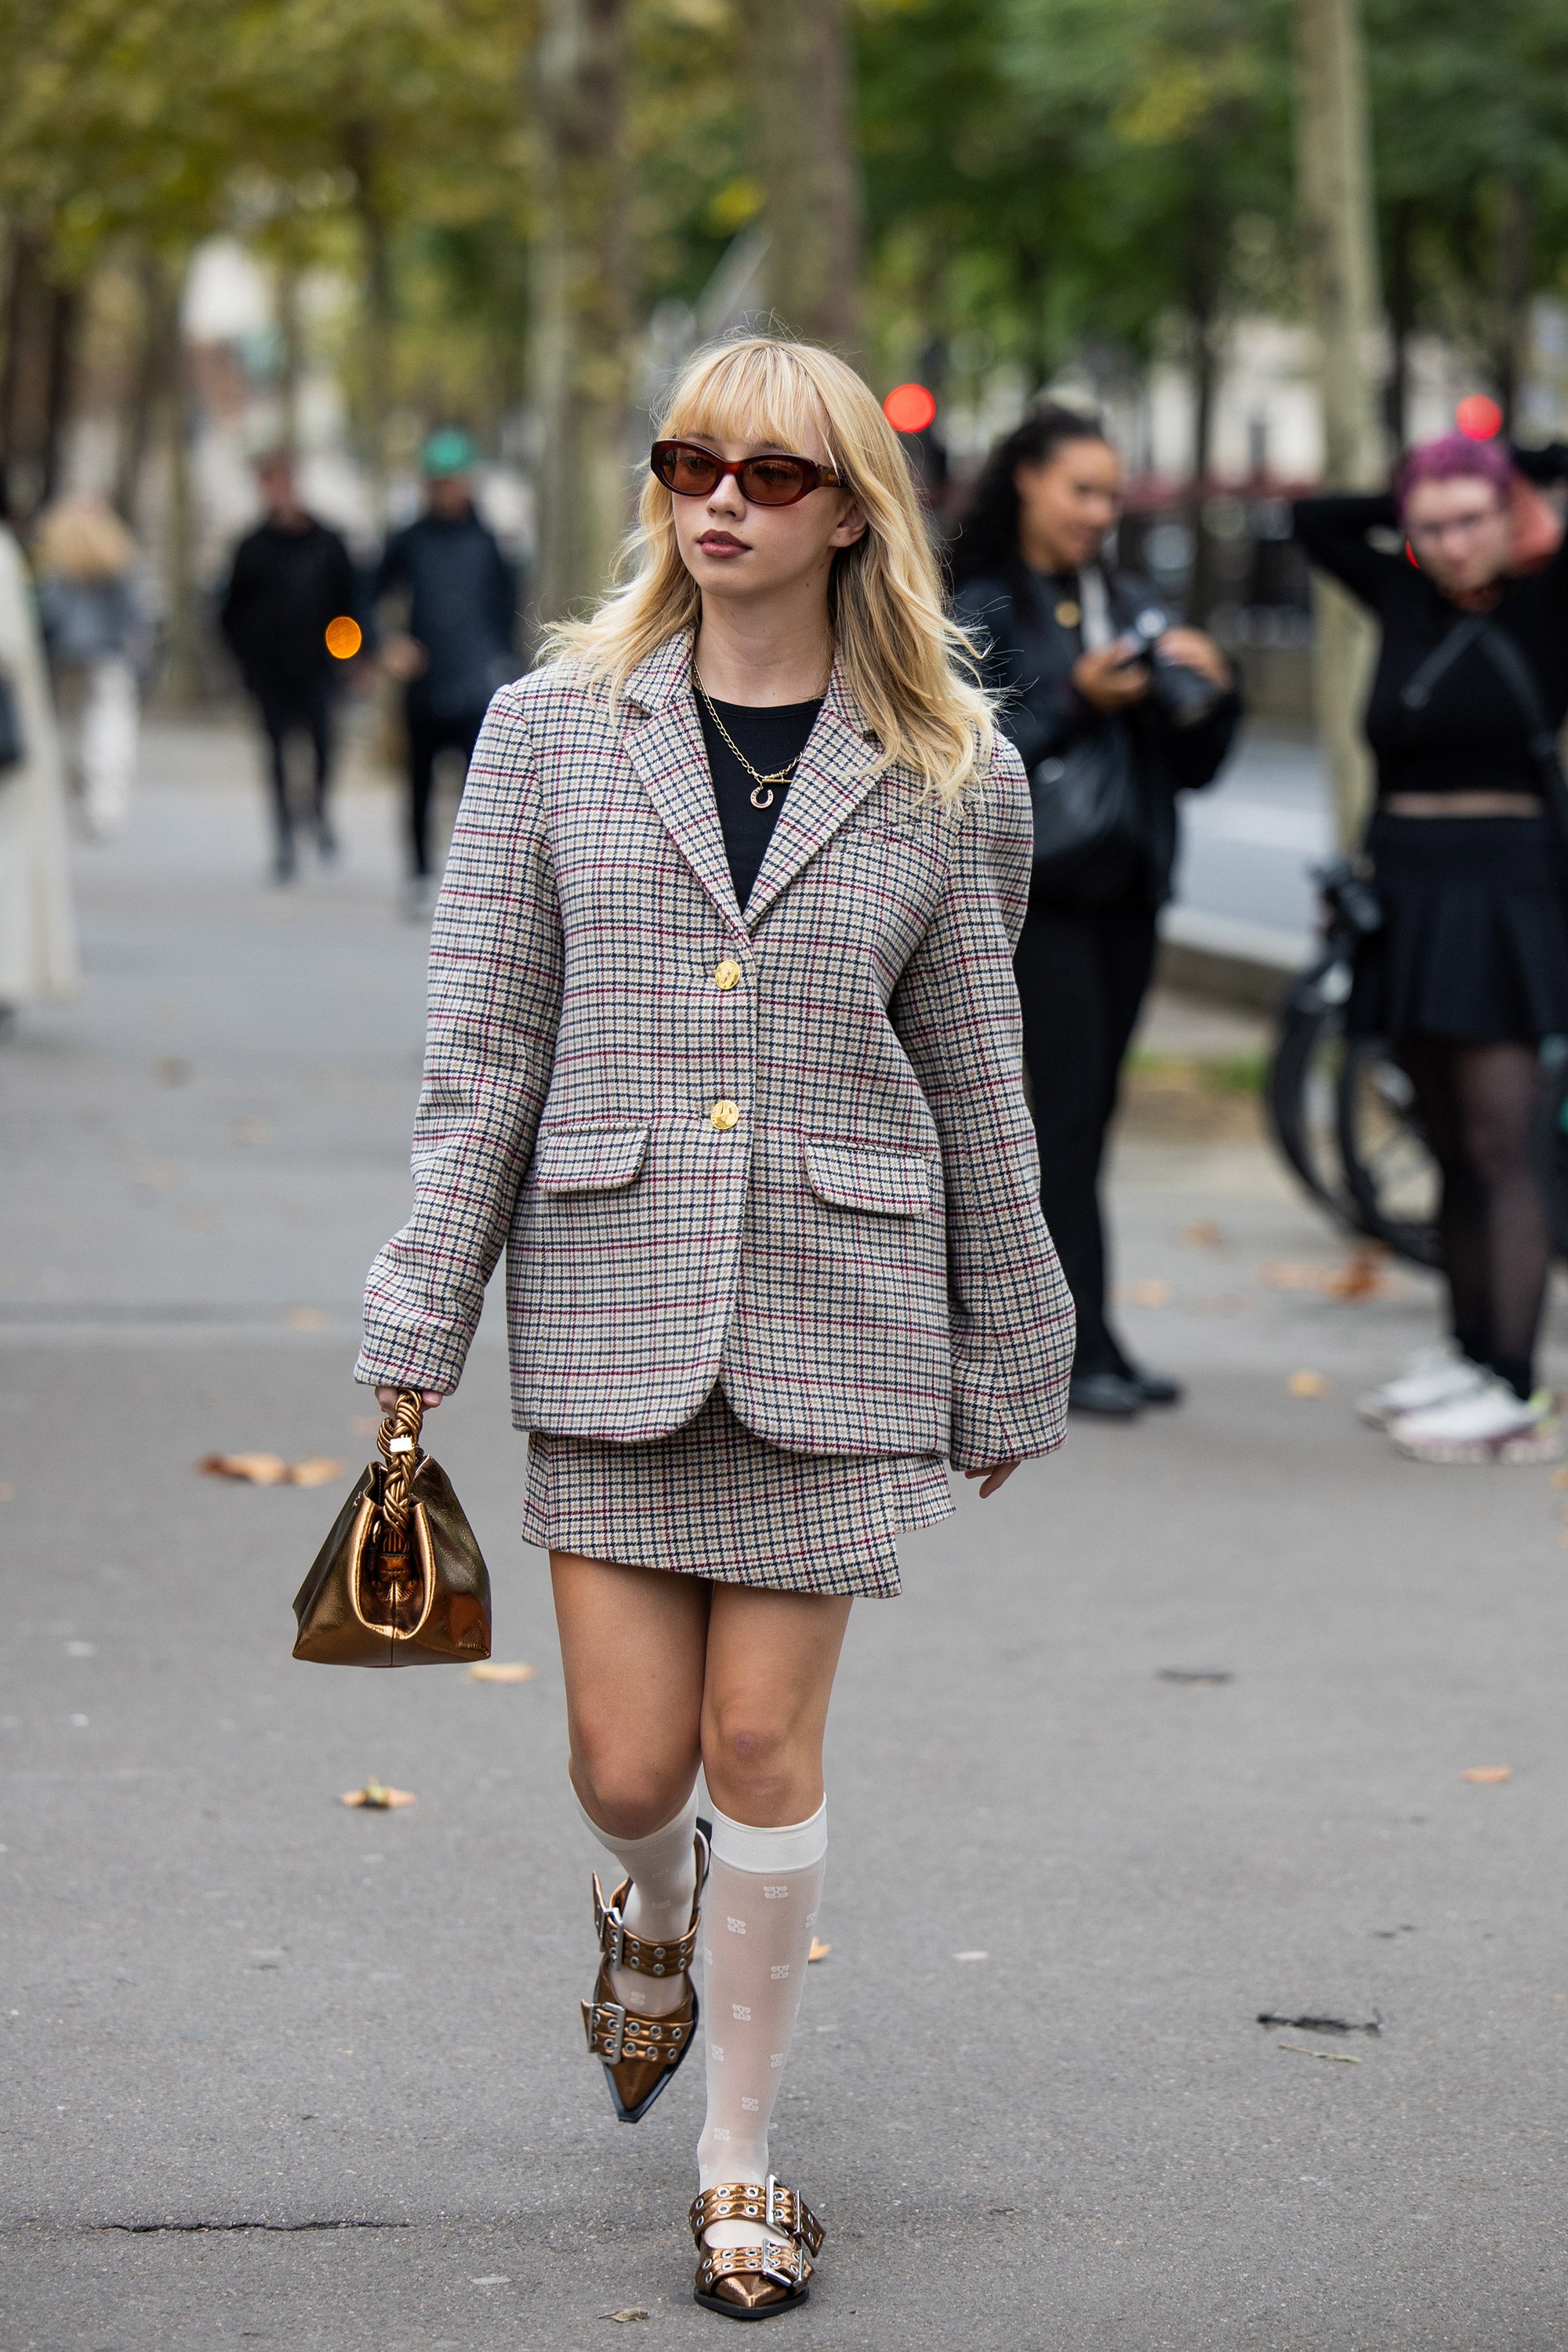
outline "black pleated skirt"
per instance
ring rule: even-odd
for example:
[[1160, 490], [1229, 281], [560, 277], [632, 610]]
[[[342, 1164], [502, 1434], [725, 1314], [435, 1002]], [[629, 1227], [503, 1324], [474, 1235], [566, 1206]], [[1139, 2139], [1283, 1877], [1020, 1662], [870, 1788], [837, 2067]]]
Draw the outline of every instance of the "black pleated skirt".
[[1519, 816], [1442, 818], [1406, 817], [1377, 813], [1366, 838], [1384, 925], [1358, 948], [1346, 1019], [1351, 1034], [1468, 1041], [1531, 1041], [1568, 1032], [1568, 911], [1561, 861], [1543, 818]]

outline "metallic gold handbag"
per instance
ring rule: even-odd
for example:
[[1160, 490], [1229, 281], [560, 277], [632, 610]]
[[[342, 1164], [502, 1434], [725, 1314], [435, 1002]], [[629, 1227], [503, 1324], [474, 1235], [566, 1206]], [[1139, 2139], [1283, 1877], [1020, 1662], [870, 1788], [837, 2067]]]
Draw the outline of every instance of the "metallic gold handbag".
[[391, 1666], [483, 1661], [490, 1655], [490, 1596], [488, 1572], [475, 1537], [443, 1470], [418, 1447], [423, 1409], [419, 1392], [405, 1389], [382, 1424], [377, 1440], [381, 1461], [371, 1463], [351, 1493], [293, 1603], [299, 1627], [294, 1657], [339, 1665]]

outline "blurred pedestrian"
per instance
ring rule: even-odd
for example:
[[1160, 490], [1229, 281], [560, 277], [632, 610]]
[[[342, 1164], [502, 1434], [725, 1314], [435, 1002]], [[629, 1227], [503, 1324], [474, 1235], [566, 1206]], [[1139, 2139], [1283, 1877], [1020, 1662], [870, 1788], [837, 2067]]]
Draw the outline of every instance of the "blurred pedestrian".
[[1382, 623], [1382, 646], [1364, 723], [1377, 765], [1377, 796], [1363, 854], [1381, 924], [1360, 942], [1346, 1018], [1351, 1034], [1384, 1036], [1411, 1080], [1418, 1120], [1442, 1175], [1439, 1230], [1449, 1297], [1449, 1336], [1361, 1402], [1364, 1417], [1386, 1426], [1398, 1450], [1432, 1462], [1536, 1461], [1561, 1450], [1551, 1391], [1537, 1386], [1534, 1355], [1552, 1244], [1538, 1137], [1539, 1041], [1568, 1033], [1568, 855], [1543, 806], [1542, 791], [1555, 793], [1553, 740], [1568, 711], [1568, 545], [1527, 478], [1568, 480], [1568, 446], [1517, 453], [1452, 433], [1407, 457], [1392, 496], [1310, 498], [1295, 506], [1295, 534], [1311, 561], [1344, 584]]
[[28, 576], [14, 533], [0, 523], [0, 1021], [29, 1003], [70, 998], [80, 983], [68, 886], [68, 835], [58, 736], [41, 636]]
[[1229, 748], [1241, 708], [1230, 666], [1211, 636], [1174, 622], [1149, 582], [1117, 566], [1107, 547], [1122, 510], [1123, 464], [1096, 418], [1050, 403], [1035, 411], [991, 452], [952, 552], [957, 613], [982, 648], [984, 681], [1003, 698], [1000, 719], [1030, 772], [1037, 851], [1027, 917], [1015, 958], [1040, 1163], [1042, 1204], [1078, 1310], [1078, 1339], [1070, 1393], [1072, 1409], [1121, 1419], [1180, 1399], [1178, 1383], [1131, 1360], [1108, 1320], [1106, 1244], [1099, 1187], [1106, 1136], [1117, 1102], [1121, 1068], [1153, 971], [1158, 910], [1169, 895], [1177, 839], [1176, 793], [1212, 782]]
[[328, 646], [328, 631], [333, 621], [353, 622], [359, 594], [353, 562], [340, 535], [309, 513], [301, 500], [292, 459], [279, 452], [258, 461], [256, 478], [266, 508], [263, 522], [240, 542], [220, 608], [221, 625], [257, 706], [269, 751], [276, 832], [275, 875], [282, 882], [296, 874], [295, 825], [290, 793], [289, 746], [297, 736], [308, 740], [313, 761], [310, 821], [320, 856], [330, 859], [337, 849], [329, 807], [334, 747], [333, 726], [339, 661]]
[[86, 828], [95, 838], [109, 839], [121, 832], [127, 821], [137, 761], [139, 719], [139, 670], [146, 667], [150, 635], [137, 585], [138, 550], [129, 530], [101, 495], [80, 492], [52, 503], [41, 518], [34, 550], [42, 621], [68, 757], [74, 767]]
[[458, 755], [465, 775], [491, 695], [517, 673], [517, 575], [474, 508], [471, 477], [478, 455], [467, 434], [447, 428], [431, 435], [421, 455], [426, 506], [416, 520], [389, 539], [376, 579], [376, 598], [397, 596], [404, 604], [404, 625], [384, 641], [383, 660], [388, 672], [404, 685], [408, 772], [409, 903], [416, 912], [427, 902], [431, 877], [430, 809], [437, 758], [445, 751]]

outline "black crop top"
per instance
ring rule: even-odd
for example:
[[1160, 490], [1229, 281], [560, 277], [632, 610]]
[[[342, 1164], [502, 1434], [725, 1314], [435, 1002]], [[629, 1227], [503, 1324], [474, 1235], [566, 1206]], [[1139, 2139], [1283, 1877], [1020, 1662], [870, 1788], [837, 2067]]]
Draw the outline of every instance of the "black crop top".
[[[1401, 699], [1402, 690], [1434, 647], [1463, 616], [1399, 546], [1371, 544], [1368, 531], [1396, 535], [1399, 517], [1393, 497], [1318, 497], [1295, 503], [1294, 534], [1310, 561], [1342, 583], [1382, 623], [1383, 641], [1363, 724], [1375, 758], [1379, 797], [1400, 792], [1539, 791], [1526, 719], [1483, 649], [1472, 645], [1439, 677], [1424, 708], [1411, 711]], [[1567, 541], [1540, 572], [1506, 583], [1491, 616], [1525, 655], [1554, 728], [1568, 715], [1568, 544]], [[1568, 479], [1568, 445], [1557, 444], [1545, 450], [1515, 452], [1521, 469], [1538, 480]]]

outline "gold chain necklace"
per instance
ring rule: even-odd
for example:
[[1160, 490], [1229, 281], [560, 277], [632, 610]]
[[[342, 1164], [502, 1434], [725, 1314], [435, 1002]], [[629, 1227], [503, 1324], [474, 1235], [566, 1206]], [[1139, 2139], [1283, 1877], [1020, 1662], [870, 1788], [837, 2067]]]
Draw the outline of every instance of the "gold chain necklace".
[[693, 668], [692, 676], [699, 693], [721, 738], [743, 771], [753, 779], [753, 788], [749, 796], [752, 806], [762, 811], [773, 806], [775, 795], [773, 787], [787, 788], [792, 782], [805, 748], [780, 770], [765, 775], [759, 772], [740, 749], [725, 726], [711, 698]]

